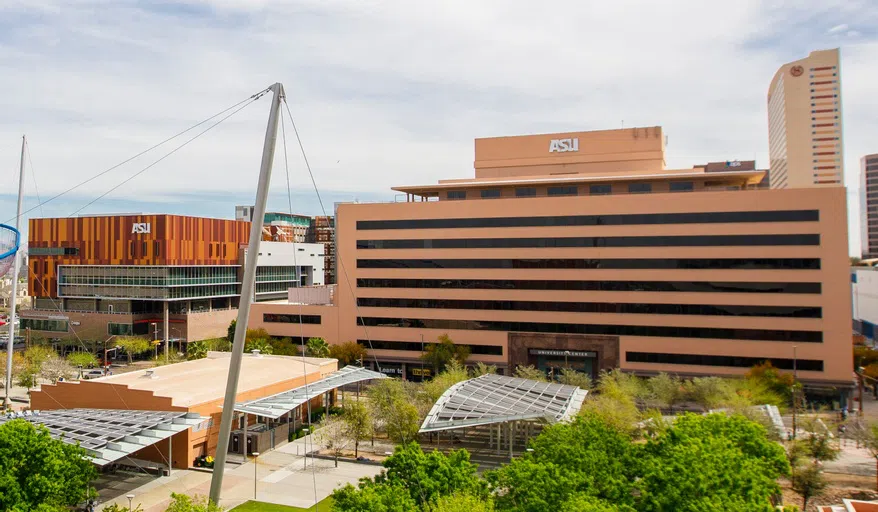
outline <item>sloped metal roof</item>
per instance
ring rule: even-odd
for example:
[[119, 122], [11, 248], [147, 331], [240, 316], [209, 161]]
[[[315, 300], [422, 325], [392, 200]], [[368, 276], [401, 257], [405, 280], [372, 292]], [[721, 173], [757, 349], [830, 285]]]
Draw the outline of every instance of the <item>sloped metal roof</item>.
[[274, 419], [278, 418], [310, 400], [336, 388], [349, 384], [369, 380], [387, 378], [384, 374], [356, 366], [347, 366], [328, 375], [322, 379], [312, 383], [267, 397], [236, 404], [234, 411], [252, 414]]
[[69, 444], [78, 444], [87, 451], [89, 457], [95, 464], [102, 466], [123, 458], [196, 425], [205, 419], [196, 413], [161, 411], [120, 410], [100, 409], [84, 409], [80, 408], [19, 413], [0, 416], [0, 424], [16, 419], [22, 419], [36, 425], [43, 425], [48, 429], [51, 436]]
[[420, 432], [431, 432], [520, 420], [541, 419], [553, 423], [568, 419], [578, 412], [588, 392], [578, 387], [497, 375], [484, 375], [477, 378], [464, 381], [454, 385], [445, 392], [434, 405], [422, 424]]

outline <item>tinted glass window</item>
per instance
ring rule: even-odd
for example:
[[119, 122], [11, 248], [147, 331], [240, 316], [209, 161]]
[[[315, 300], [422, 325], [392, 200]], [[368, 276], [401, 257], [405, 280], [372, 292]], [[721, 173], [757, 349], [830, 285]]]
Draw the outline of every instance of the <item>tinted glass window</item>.
[[263, 321], [269, 323], [292, 323], [315, 324], [321, 324], [321, 315], [302, 315], [280, 314], [275, 314], [263, 313]]
[[359, 278], [356, 285], [361, 288], [421, 288], [444, 289], [547, 290], [621, 291], [634, 292], [638, 291], [653, 292], [703, 292], [817, 294], [821, 294], [821, 282], [716, 282], [702, 281], [694, 282], [678, 281], [588, 281], [566, 280], [500, 280], [478, 279], [397, 279]]
[[817, 343], [823, 343], [823, 331], [718, 328], [626, 325], [579, 324], [474, 320], [401, 318], [367, 317], [358, 317], [358, 324], [373, 327], [393, 327], [418, 329], [469, 330], [587, 334], [626, 336], [728, 339], [770, 341]]
[[[777, 358], [768, 358], [733, 356], [711, 355], [679, 354], [634, 352], [626, 352], [626, 361], [638, 363], [672, 364], [685, 365], [712, 366], [747, 368], [769, 361], [776, 369], [791, 370], [795, 367], [793, 359]], [[823, 371], [823, 361], [818, 360], [796, 359], [795, 364], [796, 369], [806, 371]]]
[[630, 183], [628, 186], [628, 193], [650, 193], [652, 190], [652, 185], [649, 183]]
[[481, 198], [497, 198], [501, 197], [501, 191], [498, 189], [489, 189], [485, 190], [481, 190], [480, 192]]
[[536, 196], [536, 188], [530, 187], [523, 188], [516, 188], [515, 191], [516, 197], [532, 197]]
[[357, 249], [445, 249], [516, 248], [547, 248], [552, 247], [563, 248], [586, 247], [704, 247], [729, 246], [820, 246], [820, 234], [754, 234], [752, 235], [692, 235], [646, 236], [592, 237], [520, 238], [478, 238], [456, 239], [404, 239], [382, 240], [357, 240]]
[[808, 318], [822, 318], [822, 311], [820, 307], [792, 306], [709, 305], [701, 304], [661, 304], [639, 303], [564, 302], [497, 300], [418, 299], [410, 298], [357, 298], [358, 307], [457, 309], [519, 311], [541, 311], [587, 313], [630, 314], [671, 315], [738, 316]]
[[758, 259], [719, 258], [715, 259], [357, 259], [357, 268], [460, 268], [555, 269], [740, 269], [746, 270], [765, 269], [800, 269], [817, 270], [821, 268], [820, 258], [768, 258]]
[[553, 196], [577, 195], [577, 186], [560, 186], [556, 187], [548, 187], [548, 195]]
[[461, 200], [466, 198], [466, 192], [464, 191], [448, 191], [447, 194], [447, 199], [452, 200]]
[[[429, 342], [425, 343], [400, 341], [382, 340], [371, 340], [357, 339], [358, 344], [368, 349], [379, 350], [413, 351], [422, 352], [427, 347], [436, 343]], [[467, 346], [470, 350], [470, 354], [489, 355], [503, 355], [502, 346], [471, 345], [455, 343], [455, 345]]]
[[671, 182], [669, 188], [671, 192], [678, 192], [693, 191], [694, 187], [693, 182]]
[[590, 195], [606, 195], [611, 194], [612, 189], [611, 185], [605, 184], [593, 184], [595, 185], [590, 185], [589, 190]]
[[562, 226], [683, 224], [743, 223], [784, 222], [815, 222], [819, 220], [819, 210], [778, 210], [772, 211], [702, 212], [683, 213], [586, 215], [568, 216], [464, 218], [416, 219], [357, 221], [357, 230], [400, 229], [433, 229], [456, 228], [505, 227], [539, 227]]

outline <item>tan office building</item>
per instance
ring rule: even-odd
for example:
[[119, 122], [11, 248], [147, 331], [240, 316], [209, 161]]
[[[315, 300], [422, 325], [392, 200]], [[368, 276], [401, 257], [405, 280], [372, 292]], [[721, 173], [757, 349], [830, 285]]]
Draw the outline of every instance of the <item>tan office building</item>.
[[361, 341], [385, 372], [416, 379], [424, 372], [419, 358], [425, 345], [443, 334], [471, 348], [471, 360], [495, 364], [504, 369], [531, 363], [548, 372], [568, 366], [593, 374], [617, 367], [642, 374], [723, 375], [741, 374], [765, 359], [788, 371], [796, 364], [800, 377], [815, 387], [851, 386], [850, 313], [845, 188], [759, 189], [765, 171], [712, 164], [679, 170], [665, 169], [663, 130], [649, 128], [479, 139], [476, 143], [475, 178], [394, 188], [408, 195], [407, 203], [338, 205], [339, 286], [321, 305], [266, 303], [252, 306], [251, 328], [264, 327], [275, 336], [325, 336], [330, 342]]
[[819, 186], [843, 186], [841, 79], [839, 49], [812, 51], [807, 58], [785, 64], [776, 73], [769, 87], [768, 100], [769, 152], [771, 188], [803, 188]]
[[878, 154], [870, 154], [861, 158], [860, 189], [860, 199], [861, 213], [860, 217], [861, 231], [861, 246], [863, 258], [873, 258], [878, 257]]

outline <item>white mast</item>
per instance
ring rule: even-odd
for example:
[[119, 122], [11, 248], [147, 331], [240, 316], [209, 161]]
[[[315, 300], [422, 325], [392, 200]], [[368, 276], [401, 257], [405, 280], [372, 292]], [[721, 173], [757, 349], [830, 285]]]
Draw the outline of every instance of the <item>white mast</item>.
[[[7, 345], [6, 372], [4, 404], [4, 409], [10, 408], [10, 398], [12, 383], [12, 367], [16, 318], [17, 286], [19, 273], [20, 255], [17, 251], [13, 257], [11, 294], [10, 301], [9, 328], [9, 337]], [[25, 175], [25, 161], [26, 139], [23, 134], [20, 162], [20, 173], [15, 227], [21, 234], [21, 222]]]
[[270, 87], [274, 94], [265, 137], [255, 205], [251, 218], [250, 238], [246, 258], [235, 333], [224, 400], [218, 441], [209, 495], [210, 502], [219, 504], [236, 397], [251, 303], [254, 295], [256, 268], [265, 213], [266, 203], [277, 138], [278, 120], [282, 101], [284, 97], [284, 90], [282, 84], [276, 83]]

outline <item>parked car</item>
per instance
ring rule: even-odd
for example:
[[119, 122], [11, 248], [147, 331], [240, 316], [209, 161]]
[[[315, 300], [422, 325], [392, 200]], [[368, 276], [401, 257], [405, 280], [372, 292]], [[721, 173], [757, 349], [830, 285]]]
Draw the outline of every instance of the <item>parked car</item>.
[[84, 372], [82, 376], [82, 380], [96, 379], [105, 376], [105, 372], [100, 369], [89, 370]]

